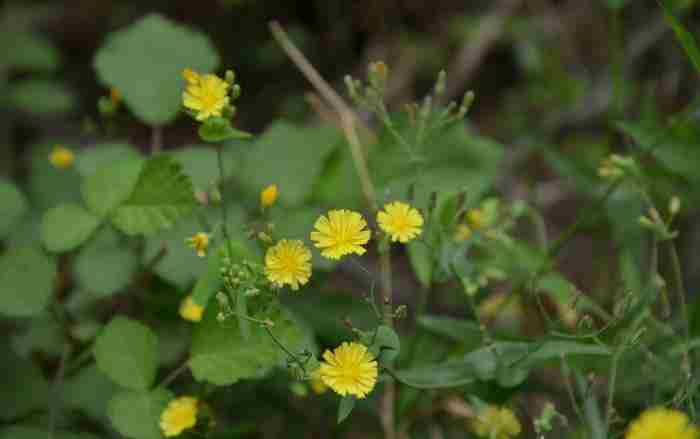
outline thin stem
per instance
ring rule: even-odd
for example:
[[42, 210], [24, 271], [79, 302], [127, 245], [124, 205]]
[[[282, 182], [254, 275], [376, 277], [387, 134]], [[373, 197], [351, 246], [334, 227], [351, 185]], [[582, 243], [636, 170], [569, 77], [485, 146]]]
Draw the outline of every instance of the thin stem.
[[189, 360], [186, 360], [161, 381], [161, 383], [156, 387], [161, 388], [166, 387], [173, 381], [183, 372], [188, 368], [189, 364]]
[[60, 406], [62, 400], [61, 395], [61, 388], [65, 375], [67, 361], [70, 354], [70, 347], [67, 343], [64, 347], [56, 375], [54, 379], [51, 402], [49, 408], [48, 433], [48, 438], [53, 439], [56, 425], [57, 417]]
[[624, 348], [623, 346], [618, 346], [613, 354], [611, 370], [608, 385], [608, 395], [606, 407], [605, 420], [605, 425], [606, 431], [610, 432], [610, 426], [614, 409], [613, 405], [619, 361]]
[[[680, 261], [674, 241], [669, 241], [670, 250], [671, 268], [673, 273], [676, 292], [677, 292], [684, 324], [684, 336], [685, 340], [683, 354], [683, 360], [682, 369], [685, 375], [686, 383], [689, 383], [692, 378], [692, 366], [689, 351], [690, 335], [688, 307], [686, 301], [686, 291], [684, 285]], [[697, 416], [693, 398], [688, 398], [693, 417]]]
[[152, 126], [151, 139], [151, 153], [155, 155], [155, 154], [159, 153], [162, 149], [163, 142], [163, 138], [162, 127], [158, 125]]
[[221, 147], [217, 147], [217, 161], [219, 173], [219, 188], [221, 196], [221, 200], [220, 204], [221, 208], [222, 223], [222, 230], [224, 237], [227, 242], [228, 257], [233, 257], [233, 251], [230, 237], [228, 229], [228, 216], [225, 197], [223, 188], [224, 174], [225, 176], [224, 170], [223, 159], [221, 151]]
[[289, 356], [293, 361], [299, 365], [301, 369], [305, 371], [305, 366], [303, 362], [293, 353], [286, 348], [276, 337], [271, 330], [268, 324], [262, 324], [263, 327], [267, 333], [271, 338], [275, 344]]

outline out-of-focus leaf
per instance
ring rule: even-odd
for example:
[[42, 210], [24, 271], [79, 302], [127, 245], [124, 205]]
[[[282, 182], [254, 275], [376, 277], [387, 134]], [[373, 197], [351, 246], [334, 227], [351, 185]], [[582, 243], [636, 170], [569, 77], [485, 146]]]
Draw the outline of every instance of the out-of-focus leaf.
[[211, 143], [218, 143], [230, 140], [243, 140], [252, 138], [252, 134], [235, 129], [231, 124], [230, 120], [220, 117], [211, 117], [199, 126], [198, 134], [203, 141]]
[[697, 73], [700, 73], [700, 50], [697, 45], [695, 38], [683, 25], [675, 16], [668, 4], [663, 0], [659, 1], [664, 11], [664, 15], [666, 20], [671, 27], [689, 59], [690, 59]]
[[48, 210], [44, 215], [41, 227], [42, 242], [49, 251], [57, 253], [65, 252], [73, 249], [84, 243], [93, 233], [99, 225], [99, 219], [79, 205], [71, 204], [64, 204]]
[[75, 105], [75, 98], [66, 87], [59, 82], [39, 79], [28, 79], [17, 83], [13, 83], [8, 92], [7, 99], [9, 104], [23, 111], [36, 114], [43, 114], [64, 113], [72, 110]]
[[99, 369], [115, 382], [126, 388], [137, 390], [145, 390], [149, 388], [155, 379], [157, 364], [157, 337], [149, 328], [141, 323], [120, 316], [113, 319], [103, 330], [96, 340], [94, 350], [95, 358]]
[[141, 158], [127, 159], [107, 164], [99, 167], [97, 171], [86, 177], [83, 181], [81, 190], [85, 203], [92, 212], [100, 216], [106, 216], [115, 209], [132, 194], [144, 167], [144, 162]]
[[[209, 307], [203, 320], [194, 329], [190, 361], [190, 367], [195, 378], [199, 381], [205, 381], [218, 385], [229, 385], [243, 379], [260, 378], [270, 371], [270, 369], [283, 364], [288, 359], [260, 325], [252, 325], [249, 339], [245, 339], [239, 329], [236, 319], [229, 319], [223, 324], [217, 321], [215, 307]], [[271, 330], [277, 339], [292, 352], [299, 352], [305, 349], [314, 350], [310, 336], [289, 311], [282, 309], [277, 317], [272, 319], [275, 323]]]
[[76, 156], [76, 168], [82, 177], [86, 177], [92, 175], [102, 168], [116, 162], [134, 160], [140, 159], [140, 153], [131, 145], [127, 143], [118, 143], [100, 143], [82, 151]]
[[423, 242], [412, 241], [406, 245], [411, 265], [417, 278], [423, 287], [426, 288], [431, 285], [434, 265], [432, 253], [429, 247]]
[[60, 204], [80, 203], [80, 177], [74, 167], [63, 169], [54, 168], [48, 159], [54, 145], [50, 144], [40, 144], [33, 147], [31, 157], [28, 191], [28, 195], [32, 206], [42, 211]]
[[11, 232], [13, 227], [27, 211], [27, 201], [25, 197], [12, 182], [0, 178], [0, 206], [2, 206], [2, 215], [0, 215], [0, 239], [2, 239]]
[[26, 359], [20, 358], [10, 353], [5, 353], [3, 363], [3, 372], [0, 376], [0, 401], [4, 402], [0, 407], [0, 420], [7, 421], [25, 415], [35, 409], [46, 407], [48, 402], [49, 384], [43, 376], [40, 369], [32, 362]]
[[53, 290], [53, 283], [56, 273], [56, 266], [54, 261], [50, 259], [38, 249], [31, 247], [20, 247], [7, 250], [0, 258], [0, 312], [9, 316], [30, 316], [40, 314], [49, 303]]
[[482, 332], [479, 327], [478, 323], [470, 320], [464, 320], [441, 316], [423, 315], [418, 318], [417, 323], [422, 327], [429, 331], [466, 344], [470, 348], [474, 348], [482, 343]]
[[27, 326], [23, 332], [15, 335], [11, 339], [11, 344], [14, 351], [22, 357], [28, 358], [32, 352], [39, 352], [58, 357], [63, 352], [65, 339], [60, 325], [51, 314], [46, 313], [29, 320]]
[[66, 381], [63, 394], [66, 405], [70, 407], [81, 411], [97, 420], [101, 420], [107, 417], [107, 408], [108, 402], [113, 394], [120, 388], [104, 374], [94, 365], [90, 365], [80, 370], [77, 374]]
[[276, 122], [254, 141], [244, 160], [244, 165], [241, 170], [240, 180], [249, 191], [256, 196], [261, 189], [272, 183], [277, 184], [280, 190], [279, 202], [289, 205], [299, 205], [310, 197], [314, 186], [323, 169], [324, 162], [339, 140], [340, 134], [334, 129], [326, 126], [314, 127], [297, 126], [284, 122]]
[[190, 68], [202, 72], [210, 72], [219, 65], [219, 57], [206, 35], [175, 23], [157, 14], [150, 14], [126, 28], [109, 34], [105, 43], [95, 55], [94, 65], [99, 78], [103, 83], [120, 91], [127, 106], [145, 123], [153, 125], [162, 125], [174, 119], [182, 105], [182, 92], [186, 83], [181, 76], [183, 69]]
[[139, 266], [137, 256], [133, 250], [126, 246], [117, 233], [112, 228], [103, 228], [80, 252], [75, 259], [74, 270], [77, 284], [82, 288], [97, 298], [111, 295], [123, 289], [128, 285]]
[[[183, 148], [173, 152], [172, 155], [173, 159], [181, 165], [184, 173], [189, 176], [196, 191], [206, 191], [213, 183], [217, 183], [219, 179], [219, 175], [216, 152], [213, 148], [206, 145], [197, 145]], [[231, 172], [227, 168], [225, 172]]]
[[160, 416], [168, 403], [173, 397], [172, 393], [165, 389], [159, 388], [149, 392], [123, 391], [114, 395], [109, 402], [107, 410], [110, 421], [118, 432], [129, 439], [162, 439], [162, 434], [159, 425]]
[[36, 34], [25, 32], [15, 32], [3, 29], [0, 33], [0, 53], [3, 53], [3, 63], [10, 67], [23, 70], [44, 71], [51, 71], [56, 69], [59, 64], [59, 52], [49, 39]]

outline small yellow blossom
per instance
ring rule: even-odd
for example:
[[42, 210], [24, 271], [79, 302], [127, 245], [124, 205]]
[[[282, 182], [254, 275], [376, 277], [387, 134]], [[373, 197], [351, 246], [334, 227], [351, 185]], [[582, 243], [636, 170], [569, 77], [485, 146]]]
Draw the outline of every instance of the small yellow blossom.
[[194, 302], [191, 295], [189, 295], [181, 301], [179, 309], [179, 313], [182, 318], [189, 321], [196, 322], [202, 321], [201, 320], [204, 312], [204, 308]]
[[180, 435], [184, 430], [189, 429], [195, 426], [197, 421], [198, 401], [196, 398], [189, 396], [184, 396], [171, 401], [161, 415], [160, 420], [160, 427], [165, 437], [171, 437]]
[[467, 210], [466, 217], [467, 221], [471, 227], [477, 230], [482, 229], [487, 225], [487, 221], [485, 212], [481, 209], [477, 208]]
[[366, 250], [363, 246], [370, 240], [370, 231], [366, 229], [367, 223], [360, 213], [347, 210], [332, 210], [328, 212], [328, 216], [321, 215], [317, 220], [314, 226], [315, 230], [311, 232], [310, 239], [315, 242], [315, 246], [321, 250], [321, 254], [330, 259], [340, 259], [342, 256], [353, 253], [360, 255], [364, 254]]
[[51, 152], [49, 156], [49, 160], [52, 165], [57, 168], [61, 169], [65, 169], [71, 167], [75, 159], [74, 153], [69, 149], [61, 145], [55, 145]]
[[193, 237], [187, 239], [186, 242], [190, 247], [194, 249], [199, 257], [205, 257], [208, 249], [210, 239], [209, 234], [201, 232], [197, 232]]
[[320, 375], [320, 369], [318, 369], [311, 374], [310, 383], [311, 388], [314, 392], [319, 395], [327, 392], [328, 387], [323, 381]]
[[687, 415], [681, 411], [668, 409], [662, 407], [650, 408], [644, 412], [634, 421], [630, 425], [625, 435], [625, 439], [695, 439], [700, 438], [700, 429], [691, 423]]
[[521, 432], [521, 426], [515, 414], [508, 408], [490, 405], [480, 411], [476, 417], [472, 422], [472, 429], [476, 435], [490, 439], [508, 439], [518, 436]]
[[111, 88], [110, 89], [110, 99], [113, 105], [117, 105], [121, 100], [121, 94], [118, 89], [117, 89], [113, 87]]
[[266, 208], [270, 207], [275, 204], [278, 196], [278, 189], [277, 185], [273, 184], [268, 186], [263, 190], [261, 191], [260, 196], [260, 204], [262, 208]]
[[182, 95], [183, 105], [187, 108], [196, 112], [196, 119], [199, 121], [204, 121], [212, 116], [220, 117], [224, 108], [228, 106], [229, 102], [228, 91], [230, 87], [228, 83], [217, 76], [213, 74], [208, 74], [200, 75], [196, 72], [186, 68], [182, 73], [187, 83], [186, 88]]
[[388, 234], [393, 242], [400, 241], [398, 242], [405, 243], [420, 235], [424, 221], [422, 216], [418, 210], [405, 203], [399, 202], [394, 202], [385, 205], [383, 211], [378, 212], [377, 219], [379, 226], [384, 232]]
[[342, 396], [351, 395], [361, 399], [371, 392], [376, 383], [378, 372], [378, 366], [372, 355], [363, 344], [344, 342], [332, 352], [328, 350], [323, 353], [323, 361], [318, 371], [323, 383]]
[[473, 231], [467, 224], [461, 223], [457, 225], [454, 235], [455, 242], [465, 241], [471, 238]]
[[284, 239], [268, 249], [265, 256], [265, 274], [270, 282], [279, 287], [289, 284], [293, 290], [298, 290], [299, 286], [307, 283], [311, 275], [311, 253], [301, 240], [288, 240]]

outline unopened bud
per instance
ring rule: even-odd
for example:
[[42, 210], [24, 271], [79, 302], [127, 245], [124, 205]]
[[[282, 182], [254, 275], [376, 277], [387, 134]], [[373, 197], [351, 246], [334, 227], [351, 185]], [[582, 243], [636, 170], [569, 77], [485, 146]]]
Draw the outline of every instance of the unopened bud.
[[674, 217], [680, 211], [681, 203], [681, 202], [678, 196], [674, 195], [670, 200], [669, 205], [669, 211]]
[[440, 95], [444, 93], [446, 85], [446, 74], [445, 70], [441, 70], [438, 75], [434, 90], [436, 95]]
[[236, 76], [234, 71], [232, 70], [227, 70], [225, 73], [225, 81], [231, 86], [233, 86], [235, 82], [235, 78]]

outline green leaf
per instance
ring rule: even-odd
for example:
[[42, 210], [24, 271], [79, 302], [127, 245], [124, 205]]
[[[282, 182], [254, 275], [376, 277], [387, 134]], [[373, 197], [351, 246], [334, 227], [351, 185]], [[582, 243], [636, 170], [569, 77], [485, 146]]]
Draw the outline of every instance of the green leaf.
[[362, 337], [362, 342], [368, 347], [370, 352], [377, 358], [379, 358], [384, 362], [391, 362], [397, 357], [400, 351], [400, 340], [398, 334], [390, 327], [385, 325], [381, 325], [377, 327], [375, 332], [368, 333]]
[[77, 284], [83, 289], [98, 297], [109, 296], [118, 292], [128, 286], [139, 267], [138, 258], [134, 251], [127, 246], [113, 229], [105, 228], [96, 235], [94, 239], [83, 248], [75, 259], [74, 270]]
[[90, 365], [80, 370], [77, 374], [66, 381], [63, 393], [65, 404], [69, 407], [79, 410], [97, 420], [101, 420], [107, 417], [107, 409], [108, 403], [111, 397], [119, 388], [104, 374], [94, 365]]
[[99, 218], [94, 216], [79, 205], [68, 204], [64, 204], [51, 209], [44, 214], [41, 226], [41, 232], [42, 242], [49, 251], [57, 253], [65, 252], [73, 249], [84, 243], [94, 232], [100, 223]]
[[119, 316], [114, 318], [104, 329], [95, 342], [94, 352], [98, 368], [116, 383], [133, 390], [146, 390], [151, 386], [155, 378], [157, 366], [157, 337], [148, 327], [139, 322]]
[[12, 182], [0, 178], [0, 206], [2, 206], [2, 215], [0, 215], [0, 240], [12, 232], [14, 226], [27, 211], [27, 201], [25, 197]]
[[94, 174], [100, 169], [113, 163], [132, 160], [138, 160], [141, 154], [131, 145], [127, 143], [101, 143], [81, 152], [76, 159], [76, 168], [82, 177], [86, 177]]
[[[13, 426], [2, 430], [0, 430], [0, 439], [43, 439], [51, 436], [48, 431], [39, 429], [34, 427]], [[53, 439], [99, 439], [95, 436], [87, 433], [77, 433], [63, 432], [57, 431], [59, 432], [53, 432]]]
[[64, 348], [65, 339], [61, 327], [52, 314], [45, 313], [29, 320], [24, 331], [11, 337], [11, 344], [14, 351], [22, 357], [27, 358], [34, 352], [38, 352], [56, 357], [60, 356]]
[[71, 111], [75, 105], [75, 98], [66, 87], [57, 81], [53, 81], [37, 79], [28, 79], [17, 83], [13, 83], [9, 90], [7, 97], [9, 104], [19, 109], [30, 113], [41, 114], [64, 113]]
[[53, 283], [56, 273], [56, 266], [54, 261], [50, 259], [39, 250], [32, 247], [23, 247], [19, 248], [11, 248], [0, 257], [0, 313], [15, 317], [38, 315], [43, 311], [50, 301], [53, 291]]
[[[250, 337], [246, 339], [242, 336], [235, 318], [231, 318], [223, 324], [217, 321], [216, 316], [217, 312], [216, 307], [209, 307], [203, 320], [194, 329], [190, 360], [190, 366], [195, 379], [218, 385], [230, 385], [242, 379], [261, 378], [276, 366], [282, 365], [287, 359], [285, 354], [259, 325], [251, 325]], [[274, 325], [271, 330], [277, 339], [292, 352], [299, 352], [306, 348], [313, 351], [313, 343], [310, 336], [288, 310], [282, 309], [277, 318], [272, 318]]]
[[122, 435], [130, 439], [162, 439], [162, 434], [159, 425], [160, 416], [173, 396], [171, 392], [165, 389], [159, 388], [149, 392], [143, 392], [123, 391], [113, 396], [108, 405], [108, 416], [115, 429]]
[[431, 286], [434, 264], [432, 253], [429, 247], [424, 242], [412, 241], [407, 244], [406, 246], [412, 268], [415, 275], [423, 287], [427, 287]]
[[315, 127], [296, 126], [286, 122], [275, 122], [266, 132], [255, 141], [243, 160], [244, 165], [241, 169], [240, 180], [249, 191], [257, 197], [261, 189], [270, 184], [276, 183], [280, 190], [280, 202], [289, 205], [299, 205], [310, 197], [314, 186], [323, 169], [324, 162], [340, 139], [340, 134], [334, 129], [327, 126]]
[[340, 424], [349, 416], [353, 409], [355, 405], [356, 399], [352, 396], [347, 395], [347, 396], [342, 397], [339, 403], [337, 417], [337, 423]]
[[220, 289], [223, 284], [223, 280], [221, 274], [221, 261], [231, 250], [232, 254], [231, 259], [234, 263], [253, 258], [253, 254], [249, 248], [241, 241], [232, 241], [230, 246], [223, 242], [216, 251], [210, 252], [207, 262], [207, 269], [197, 281], [192, 292], [192, 300], [197, 304], [203, 307], [206, 307], [211, 297]]
[[127, 159], [112, 163], [106, 163], [99, 167], [97, 171], [86, 177], [83, 181], [81, 189], [85, 203], [92, 212], [100, 216], [106, 216], [131, 195], [137, 183], [145, 162], [141, 158], [136, 159]]
[[142, 170], [132, 193], [115, 211], [112, 219], [114, 224], [125, 233], [131, 235], [151, 235], [163, 229], [172, 227], [178, 220], [190, 214], [197, 205], [191, 181], [182, 171], [180, 165], [167, 155], [161, 155], [148, 160]]
[[203, 72], [210, 72], [219, 66], [219, 57], [208, 38], [203, 34], [184, 27], [156, 14], [150, 14], [126, 28], [109, 34], [105, 43], [98, 51], [94, 60], [94, 66], [100, 80], [107, 86], [116, 88], [122, 95], [124, 101], [139, 119], [150, 125], [161, 125], [173, 120], [181, 107], [181, 95], [185, 85], [181, 75], [183, 69], [190, 68]]
[[48, 404], [49, 384], [43, 376], [41, 370], [32, 362], [26, 359], [17, 357], [11, 353], [6, 352], [3, 359], [3, 372], [0, 376], [0, 401], [4, 401], [0, 406], [0, 420], [7, 421], [23, 416], [36, 409], [45, 408]]
[[32, 207], [42, 211], [60, 204], [80, 203], [80, 189], [81, 179], [74, 167], [63, 169], [56, 168], [49, 162], [49, 157], [54, 145], [50, 144], [39, 144], [32, 147], [28, 189], [27, 193]]
[[232, 127], [230, 120], [220, 117], [211, 117], [201, 124], [198, 130], [198, 134], [203, 141], [211, 143], [217, 143], [229, 140], [242, 140], [252, 138], [252, 134], [238, 130]]
[[417, 324], [431, 332], [435, 333], [466, 344], [468, 348], [474, 348], [480, 345], [482, 341], [482, 333], [477, 322], [442, 316], [424, 315], [417, 318]]
[[59, 66], [59, 52], [49, 39], [29, 32], [19, 32], [3, 29], [0, 33], [0, 52], [3, 53], [3, 64], [10, 67], [23, 70], [42, 71], [53, 71]]
[[684, 50], [691, 61], [696, 71], [700, 74], [700, 50], [697, 45], [695, 38], [691, 33], [687, 31], [680, 21], [676, 17], [671, 9], [664, 0], [659, 0], [659, 2], [664, 11], [664, 15], [666, 20], [671, 27]]
[[[219, 182], [219, 176], [216, 151], [212, 148], [206, 145], [196, 145], [176, 150], [172, 154], [173, 159], [177, 161], [182, 167], [183, 172], [191, 178], [195, 191], [207, 191], [213, 183]], [[225, 170], [230, 173], [230, 168]]]

